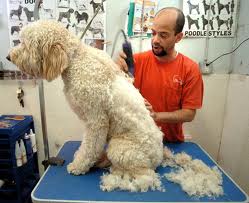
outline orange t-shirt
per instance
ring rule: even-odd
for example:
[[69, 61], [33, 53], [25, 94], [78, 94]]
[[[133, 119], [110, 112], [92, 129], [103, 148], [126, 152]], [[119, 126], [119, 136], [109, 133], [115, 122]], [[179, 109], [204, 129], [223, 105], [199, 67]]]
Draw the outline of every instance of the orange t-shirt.
[[[135, 67], [135, 77], [134, 86], [138, 88], [143, 97], [149, 101], [155, 112], [172, 112], [181, 109], [196, 109], [201, 108], [203, 97], [203, 85], [202, 76], [196, 63], [187, 57], [179, 53], [174, 61], [168, 62], [159, 62], [152, 52], [152, 51], [145, 52], [134, 55]], [[182, 126], [182, 123], [163, 123], [157, 122], [158, 126], [160, 126], [162, 131], [164, 134], [164, 140], [172, 142], [184, 141]]]

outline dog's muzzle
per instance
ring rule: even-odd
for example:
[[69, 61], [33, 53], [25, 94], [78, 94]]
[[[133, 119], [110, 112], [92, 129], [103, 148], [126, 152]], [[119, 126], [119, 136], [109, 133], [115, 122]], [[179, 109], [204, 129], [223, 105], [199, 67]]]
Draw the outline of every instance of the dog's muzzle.
[[6, 58], [7, 60], [11, 61], [10, 56], [9, 54]]

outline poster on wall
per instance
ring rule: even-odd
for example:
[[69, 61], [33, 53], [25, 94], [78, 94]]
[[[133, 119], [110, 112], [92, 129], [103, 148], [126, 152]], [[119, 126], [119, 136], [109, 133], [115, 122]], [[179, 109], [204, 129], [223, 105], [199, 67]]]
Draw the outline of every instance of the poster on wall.
[[[8, 9], [8, 25], [9, 29], [10, 47], [14, 47], [20, 43], [19, 36], [20, 31], [22, 27], [33, 22], [34, 20], [34, 12], [35, 0], [8, 0], [8, 5], [7, 3]], [[50, 3], [44, 3], [48, 1], [43, 2], [39, 6], [39, 10], [40, 18], [43, 19], [55, 19], [56, 15], [55, 14], [55, 3], [51, 0]]]
[[3, 1], [1, 1], [0, 4], [0, 17], [3, 13]]
[[208, 37], [206, 36], [213, 37], [234, 37], [236, 25], [237, 8], [239, 0], [183, 0], [183, 11], [185, 15], [185, 19], [184, 34], [185, 37]]
[[158, 3], [157, 0], [135, 0], [134, 14], [133, 25], [133, 33], [136, 34], [142, 33], [145, 34], [151, 33], [151, 28], [154, 17], [156, 12], [157, 4]]
[[105, 37], [106, 17], [105, 0], [102, 3], [102, 0], [57, 0], [57, 20], [63, 23], [67, 29], [74, 33], [79, 37], [81, 37], [82, 33], [86, 27], [89, 22], [92, 18], [98, 7], [101, 7], [98, 13], [92, 22], [85, 35], [83, 41], [87, 44], [96, 48], [104, 50], [105, 49], [104, 42]]
[[[101, 0], [59, 0], [55, 1], [47, 0], [42, 0], [39, 6], [39, 11], [40, 19], [53, 19], [59, 21], [64, 24], [67, 29], [75, 34], [80, 37], [82, 33], [86, 26], [93, 16], [99, 5], [100, 9], [97, 15], [94, 19], [85, 35], [83, 40], [87, 44], [103, 50], [105, 47], [103, 44], [105, 36], [105, 21], [106, 17], [105, 6], [105, 1], [103, 4]], [[20, 31], [22, 27], [34, 21], [34, 13], [35, 0], [8, 0], [9, 29], [10, 43], [10, 47], [15, 46], [20, 43], [19, 36]]]

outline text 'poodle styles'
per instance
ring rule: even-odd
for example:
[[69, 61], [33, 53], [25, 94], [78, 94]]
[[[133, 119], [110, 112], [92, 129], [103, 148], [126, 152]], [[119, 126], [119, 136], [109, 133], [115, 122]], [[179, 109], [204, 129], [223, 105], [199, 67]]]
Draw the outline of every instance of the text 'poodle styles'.
[[64, 82], [64, 93], [72, 109], [84, 123], [86, 127], [86, 132], [83, 137], [81, 145], [74, 156], [74, 160], [67, 167], [68, 172], [75, 175], [85, 174], [97, 162], [107, 144], [107, 156], [111, 163], [110, 173], [106, 174], [101, 177], [101, 190], [110, 191], [117, 188], [122, 190], [139, 191], [143, 191], [161, 189], [161, 184], [159, 175], [155, 171], [156, 167], [161, 164], [163, 157], [163, 151], [162, 134], [154, 122], [144, 104], [144, 100], [138, 91], [125, 77], [108, 55], [104, 52], [81, 43], [79, 39], [58, 22], [52, 21], [37, 21], [23, 28], [20, 34], [20, 44], [12, 49], [9, 54], [9, 59], [20, 68], [20, 70], [37, 78], [42, 78], [50, 81], [61, 75]]

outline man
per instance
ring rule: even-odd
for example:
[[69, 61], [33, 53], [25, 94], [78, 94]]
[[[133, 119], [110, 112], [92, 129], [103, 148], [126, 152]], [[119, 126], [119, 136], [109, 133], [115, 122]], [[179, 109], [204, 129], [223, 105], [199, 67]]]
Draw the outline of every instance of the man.
[[[193, 61], [175, 50], [175, 44], [179, 42], [183, 36], [182, 30], [185, 22], [185, 17], [181, 10], [173, 7], [161, 9], [156, 15], [152, 27], [152, 38], [151, 42], [152, 46], [152, 50], [137, 54], [134, 55], [135, 69], [135, 74], [134, 86], [139, 89], [140, 92], [145, 99], [145, 105], [150, 111], [153, 118], [164, 134], [164, 140], [170, 142], [184, 142], [184, 137], [182, 127], [182, 123], [186, 122], [190, 122], [194, 119], [197, 109], [201, 108], [203, 97], [203, 84], [202, 77], [197, 64]], [[122, 51], [116, 61], [116, 63], [125, 71], [129, 70], [125, 61], [126, 56]]]

